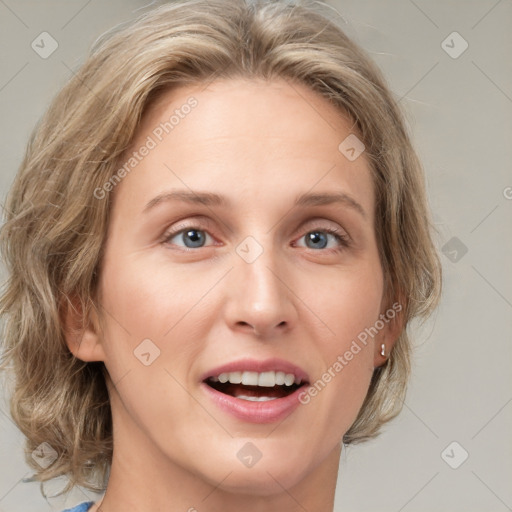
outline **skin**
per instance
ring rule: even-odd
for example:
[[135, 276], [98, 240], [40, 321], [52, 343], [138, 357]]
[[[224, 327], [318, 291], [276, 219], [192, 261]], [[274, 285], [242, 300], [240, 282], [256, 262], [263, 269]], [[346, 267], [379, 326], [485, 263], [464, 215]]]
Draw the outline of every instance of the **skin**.
[[[398, 322], [389, 322], [308, 405], [302, 405], [281, 422], [266, 424], [246, 423], [218, 409], [200, 389], [200, 377], [205, 371], [242, 357], [287, 359], [305, 370], [313, 383], [344, 353], [360, 332], [374, 324], [390, 305], [383, 300], [383, 277], [374, 230], [375, 199], [370, 170], [364, 154], [350, 162], [337, 147], [354, 129], [351, 121], [315, 92], [280, 79], [269, 82], [236, 79], [184, 86], [164, 94], [145, 115], [132, 149], [140, 148], [154, 129], [193, 95], [199, 103], [116, 187], [100, 283], [101, 317], [94, 316], [80, 338], [67, 335], [69, 349], [83, 361], [103, 361], [107, 367], [114, 428], [114, 454], [109, 483], [100, 510], [155, 511], [325, 511], [333, 508], [342, 438], [355, 419], [365, 397], [374, 368], [385, 363], [380, 353], [381, 342], [390, 350], [400, 331]], [[145, 215], [141, 211], [157, 195], [174, 189], [213, 192], [226, 196], [233, 203], [231, 208], [164, 201]], [[357, 201], [365, 211], [365, 217], [343, 204], [292, 208], [295, 197], [302, 193], [343, 191]], [[248, 264], [235, 250], [247, 236], [253, 236], [264, 252], [253, 262]], [[160, 356], [146, 367], [134, 355], [135, 348], [148, 338], [160, 349]], [[246, 468], [237, 457], [238, 451], [250, 440], [263, 455], [254, 467]], [[197, 249], [185, 232], [164, 240], [172, 228], [198, 228], [206, 239]], [[350, 247], [345, 247], [324, 231], [329, 227], [350, 238]], [[328, 238], [308, 245], [307, 233], [320, 231]], [[67, 312], [66, 326], [79, 324], [78, 313]]]

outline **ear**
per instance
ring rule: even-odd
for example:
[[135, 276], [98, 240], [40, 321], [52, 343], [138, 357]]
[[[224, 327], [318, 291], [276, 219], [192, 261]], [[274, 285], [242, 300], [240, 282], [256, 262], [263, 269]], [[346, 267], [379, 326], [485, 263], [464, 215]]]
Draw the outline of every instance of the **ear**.
[[71, 353], [76, 357], [81, 360], [90, 362], [95, 361], [105, 361], [105, 354], [102, 339], [98, 315], [94, 308], [85, 308], [77, 296], [69, 297], [65, 296], [61, 301], [60, 315], [66, 343]]
[[[386, 363], [393, 347], [402, 332], [404, 325], [406, 304], [403, 296], [399, 296], [398, 300], [390, 304], [391, 301], [386, 301], [385, 307], [381, 309], [381, 313], [374, 327], [382, 327], [374, 338], [374, 368], [379, 367]], [[384, 349], [384, 355], [381, 353]]]

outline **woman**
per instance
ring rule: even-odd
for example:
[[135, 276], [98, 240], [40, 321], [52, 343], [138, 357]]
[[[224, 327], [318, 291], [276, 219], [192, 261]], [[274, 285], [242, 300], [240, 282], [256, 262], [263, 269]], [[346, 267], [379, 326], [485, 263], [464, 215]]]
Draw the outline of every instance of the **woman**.
[[10, 413], [27, 438], [27, 458], [41, 482], [65, 474], [75, 484], [106, 491], [101, 503], [83, 502], [74, 511], [161, 510], [332, 511], [341, 446], [371, 439], [401, 410], [410, 369], [410, 341], [406, 328], [411, 319], [428, 317], [439, 300], [442, 269], [434, 246], [421, 166], [414, 152], [401, 114], [380, 72], [367, 56], [315, 7], [282, 2], [255, 3], [244, 0], [184, 0], [157, 8], [98, 41], [86, 62], [57, 96], [34, 133], [8, 199], [0, 243], [10, 277], [0, 303], [4, 323], [5, 365], [11, 364], [16, 377]]

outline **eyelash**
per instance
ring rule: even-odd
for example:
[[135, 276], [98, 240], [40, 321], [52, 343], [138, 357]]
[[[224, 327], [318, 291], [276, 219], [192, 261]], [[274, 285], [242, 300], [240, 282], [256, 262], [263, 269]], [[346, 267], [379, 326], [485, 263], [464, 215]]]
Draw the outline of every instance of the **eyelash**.
[[[301, 238], [307, 234], [317, 232], [322, 232], [327, 233], [333, 236], [339, 244], [339, 247], [332, 249], [320, 249], [322, 250], [309, 249], [315, 252], [319, 252], [338, 253], [350, 247], [350, 238], [346, 235], [339, 234], [337, 229], [325, 227], [314, 227], [316, 228], [309, 229]], [[171, 231], [166, 233], [162, 242], [165, 245], [173, 245], [168, 242], [177, 235], [187, 231], [202, 231], [209, 234], [207, 230], [195, 225], [185, 226], [181, 225]], [[186, 252], [198, 251], [198, 249], [202, 249], [205, 247], [193, 248], [181, 247], [177, 249]]]

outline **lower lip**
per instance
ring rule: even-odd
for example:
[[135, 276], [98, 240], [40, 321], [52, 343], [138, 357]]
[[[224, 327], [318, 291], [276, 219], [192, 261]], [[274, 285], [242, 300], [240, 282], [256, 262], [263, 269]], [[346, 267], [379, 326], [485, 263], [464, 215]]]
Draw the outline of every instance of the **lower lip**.
[[243, 421], [254, 423], [271, 423], [282, 420], [294, 411], [300, 405], [299, 396], [305, 386], [302, 386], [286, 397], [278, 398], [272, 400], [260, 402], [241, 399], [219, 392], [203, 382], [201, 385], [205, 392], [220, 409], [230, 414]]

